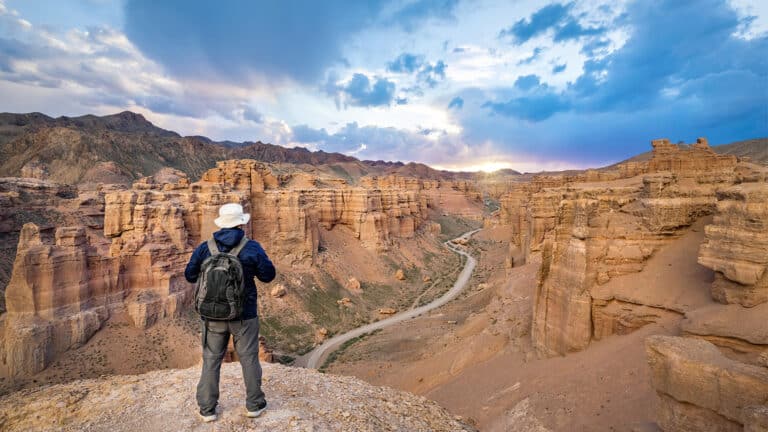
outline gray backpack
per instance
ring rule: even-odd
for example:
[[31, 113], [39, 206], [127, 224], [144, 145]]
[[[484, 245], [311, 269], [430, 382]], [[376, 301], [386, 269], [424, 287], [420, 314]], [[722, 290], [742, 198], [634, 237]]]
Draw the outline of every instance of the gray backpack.
[[238, 256], [249, 240], [244, 235], [239, 244], [230, 251], [225, 253], [219, 251], [214, 238], [209, 239], [207, 243], [211, 255], [203, 261], [195, 292], [195, 310], [206, 320], [228, 320], [239, 319], [241, 315], [245, 298], [243, 279], [243, 268]]

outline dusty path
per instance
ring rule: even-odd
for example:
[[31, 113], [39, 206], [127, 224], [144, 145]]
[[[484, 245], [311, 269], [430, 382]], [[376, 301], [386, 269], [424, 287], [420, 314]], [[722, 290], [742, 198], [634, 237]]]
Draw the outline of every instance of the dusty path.
[[[439, 307], [454, 299], [464, 288], [469, 280], [476, 265], [476, 259], [448, 241], [444, 245], [451, 250], [467, 258], [466, 264], [451, 289], [441, 297], [425, 305], [392, 316], [386, 319], [371, 323], [334, 337], [330, 339], [307, 354], [297, 359], [294, 364], [298, 366], [310, 368], [318, 368], [327, 357], [331, 353], [347, 341], [371, 332], [415, 317]], [[481, 229], [477, 229], [463, 234], [456, 239], [467, 239]]]

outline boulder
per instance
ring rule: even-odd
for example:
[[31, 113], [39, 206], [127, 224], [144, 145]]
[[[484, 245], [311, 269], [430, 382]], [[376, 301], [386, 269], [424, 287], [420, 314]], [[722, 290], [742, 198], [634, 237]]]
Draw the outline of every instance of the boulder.
[[661, 402], [657, 422], [664, 431], [740, 431], [753, 420], [743, 408], [768, 404], [768, 369], [743, 363], [727, 358], [712, 344], [700, 339], [665, 336], [652, 336], [646, 339], [646, 347], [653, 385], [660, 397]]
[[349, 291], [354, 294], [361, 294], [362, 292], [361, 284], [359, 280], [353, 277], [347, 281], [345, 288]]
[[270, 293], [272, 297], [276, 298], [280, 298], [286, 295], [287, 291], [284, 285], [280, 284], [279, 284], [272, 288], [272, 289]]

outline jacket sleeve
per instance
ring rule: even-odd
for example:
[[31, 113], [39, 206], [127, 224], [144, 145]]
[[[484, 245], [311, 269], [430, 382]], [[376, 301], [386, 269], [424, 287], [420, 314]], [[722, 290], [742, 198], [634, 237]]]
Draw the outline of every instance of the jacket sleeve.
[[200, 269], [203, 259], [205, 244], [203, 243], [197, 247], [190, 258], [190, 260], [186, 266], [184, 274], [187, 281], [194, 284], [197, 280], [200, 272]]
[[255, 275], [258, 280], [265, 283], [271, 282], [276, 277], [276, 269], [264, 250], [258, 242], [252, 240], [253, 248], [253, 257], [255, 268]]

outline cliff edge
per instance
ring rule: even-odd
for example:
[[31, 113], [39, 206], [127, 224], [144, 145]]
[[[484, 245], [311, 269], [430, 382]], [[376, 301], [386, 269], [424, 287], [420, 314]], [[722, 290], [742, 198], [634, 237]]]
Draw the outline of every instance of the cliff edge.
[[0, 429], [7, 431], [145, 431], [204, 431], [216, 430], [241, 431], [473, 431], [435, 403], [422, 397], [384, 387], [374, 387], [355, 378], [321, 374], [315, 371], [264, 363], [264, 389], [269, 403], [267, 411], [257, 420], [244, 417], [244, 392], [239, 363], [227, 363], [222, 366], [219, 420], [211, 424], [202, 423], [196, 414], [195, 389], [199, 375], [199, 366], [187, 369], [154, 371], [143, 375], [107, 377], [20, 391], [0, 398]]

